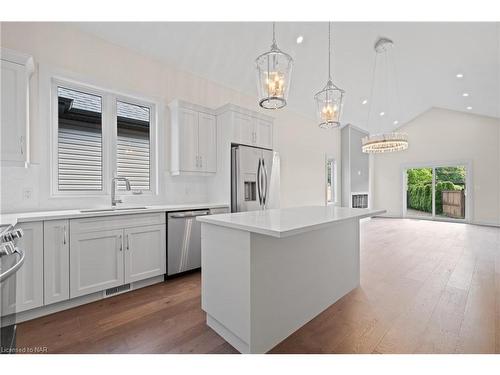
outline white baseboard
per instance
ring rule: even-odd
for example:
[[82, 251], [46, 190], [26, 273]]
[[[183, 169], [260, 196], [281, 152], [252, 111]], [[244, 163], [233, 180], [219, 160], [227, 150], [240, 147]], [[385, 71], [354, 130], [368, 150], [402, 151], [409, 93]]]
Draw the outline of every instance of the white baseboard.
[[474, 221], [470, 223], [470, 224], [482, 226], [496, 227], [500, 227], [500, 223], [485, 222], [479, 221]]
[[489, 222], [483, 221], [472, 221], [468, 222], [448, 220], [444, 219], [434, 220], [432, 218], [422, 217], [406, 217], [406, 218], [400, 215], [389, 215], [385, 214], [383, 215], [378, 215], [373, 217], [376, 218], [399, 219], [421, 220], [434, 221], [442, 222], [461, 223], [482, 226], [495, 227], [499, 227], [500, 229], [500, 223]]

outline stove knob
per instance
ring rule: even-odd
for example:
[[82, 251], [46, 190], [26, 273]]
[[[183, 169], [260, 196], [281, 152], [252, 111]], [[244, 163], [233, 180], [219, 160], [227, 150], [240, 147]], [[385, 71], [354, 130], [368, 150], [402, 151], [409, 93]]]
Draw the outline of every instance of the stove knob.
[[4, 242], [11, 242], [13, 239], [12, 232], [8, 232], [1, 236], [1, 241]]
[[12, 233], [13, 238], [17, 239], [23, 237], [23, 233], [22, 229], [15, 229]]

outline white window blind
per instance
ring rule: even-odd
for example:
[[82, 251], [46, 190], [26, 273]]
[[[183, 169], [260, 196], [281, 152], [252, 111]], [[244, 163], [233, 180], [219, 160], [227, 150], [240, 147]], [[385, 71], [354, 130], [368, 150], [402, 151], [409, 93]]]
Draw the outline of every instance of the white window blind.
[[[55, 86], [57, 90], [58, 115], [57, 120], [57, 179], [56, 183], [57, 191], [66, 192], [99, 192], [104, 190], [104, 179], [110, 179], [114, 176], [128, 178], [133, 190], [151, 191], [151, 143], [152, 139], [151, 128], [151, 107], [134, 103], [121, 100], [111, 93], [96, 94], [93, 88], [87, 89], [73, 88], [69, 83], [67, 87]], [[104, 165], [104, 157], [108, 143], [103, 144], [103, 134], [107, 134], [116, 146], [116, 154], [114, 158], [110, 158], [109, 165]], [[102, 113], [110, 107], [102, 103], [114, 102], [116, 118], [113, 122], [112, 113]], [[125, 182], [119, 181], [116, 189], [125, 190]], [[110, 120], [103, 123], [103, 118]], [[116, 125], [116, 130], [110, 128]]]
[[61, 87], [58, 88], [58, 191], [99, 191], [103, 189], [102, 180], [102, 97]]
[[[150, 108], [133, 104], [117, 101], [117, 176], [128, 178], [133, 190], [150, 190]], [[125, 184], [120, 180], [117, 187], [121, 190], [125, 190]]]

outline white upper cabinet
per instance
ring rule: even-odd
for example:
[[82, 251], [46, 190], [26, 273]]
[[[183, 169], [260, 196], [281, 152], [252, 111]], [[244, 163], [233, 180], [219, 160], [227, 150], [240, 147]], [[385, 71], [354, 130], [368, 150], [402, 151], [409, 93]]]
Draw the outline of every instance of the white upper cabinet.
[[29, 79], [34, 70], [34, 66], [33, 59], [29, 56], [6, 49], [2, 48], [0, 51], [1, 55], [1, 137], [1, 148], [0, 159], [3, 165], [25, 165], [29, 160], [29, 110]]
[[252, 145], [256, 145], [256, 130], [255, 123], [254, 119], [250, 116], [246, 114], [235, 112], [233, 116], [233, 140], [237, 143]]
[[198, 118], [198, 141], [199, 167], [203, 172], [214, 173], [216, 172], [216, 146], [217, 142], [216, 135], [216, 119], [215, 115], [203, 113], [199, 113]]
[[187, 172], [196, 172], [198, 169], [198, 147], [199, 143], [198, 120], [198, 113], [189, 109], [181, 108], [180, 107], [178, 115], [178, 132], [179, 134], [178, 139], [179, 143], [178, 147], [179, 153], [178, 155], [179, 159], [179, 170]]
[[216, 173], [217, 137], [216, 116], [209, 109], [186, 102], [175, 100], [169, 106], [171, 114], [171, 172], [173, 175], [186, 174], [209, 174]]
[[257, 144], [261, 147], [271, 149], [273, 148], [273, 125], [272, 121], [264, 120], [265, 119], [255, 118], [256, 124], [256, 134]]
[[221, 127], [230, 131], [230, 142], [269, 149], [273, 149], [273, 119], [260, 113], [230, 104], [221, 107], [218, 111], [218, 121]]

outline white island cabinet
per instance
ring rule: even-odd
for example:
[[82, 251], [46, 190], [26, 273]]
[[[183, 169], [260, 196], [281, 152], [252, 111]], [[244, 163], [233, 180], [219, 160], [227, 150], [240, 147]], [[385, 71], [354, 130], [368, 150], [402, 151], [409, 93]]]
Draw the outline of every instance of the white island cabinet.
[[236, 213], [198, 217], [202, 224], [202, 308], [207, 314], [207, 324], [238, 350], [243, 353], [265, 353], [360, 284], [360, 268], [359, 219], [384, 213], [384, 210], [355, 209], [329, 206], [312, 206]]

